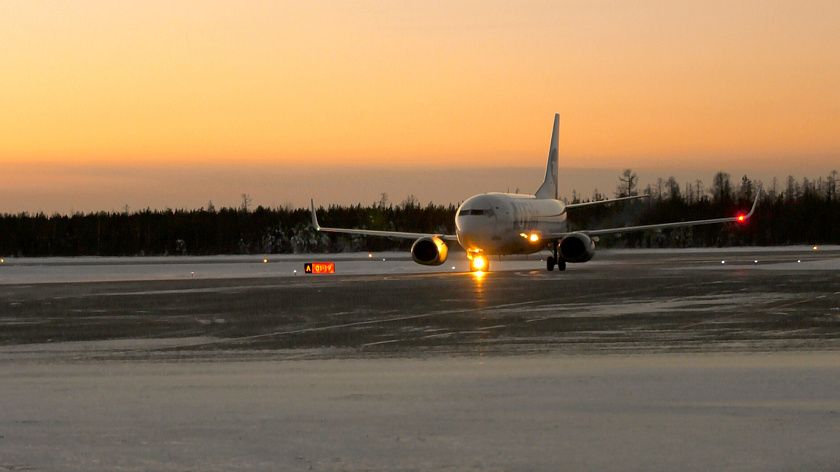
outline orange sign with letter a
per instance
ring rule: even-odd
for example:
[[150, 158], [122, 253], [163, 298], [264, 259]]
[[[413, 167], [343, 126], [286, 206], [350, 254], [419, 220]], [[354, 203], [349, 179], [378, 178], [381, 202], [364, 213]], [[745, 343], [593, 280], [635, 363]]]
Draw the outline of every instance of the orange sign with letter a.
[[329, 262], [313, 262], [311, 263], [306, 263], [304, 267], [304, 272], [307, 274], [335, 274], [335, 263]]

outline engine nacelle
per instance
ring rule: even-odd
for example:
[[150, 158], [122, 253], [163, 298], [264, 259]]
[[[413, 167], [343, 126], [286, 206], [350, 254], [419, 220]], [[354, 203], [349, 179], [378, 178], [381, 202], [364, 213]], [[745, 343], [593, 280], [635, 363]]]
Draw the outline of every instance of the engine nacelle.
[[559, 254], [561, 258], [568, 262], [575, 263], [580, 263], [588, 261], [593, 257], [595, 249], [594, 242], [587, 235], [580, 233], [572, 233], [563, 238], [559, 244]]
[[444, 264], [448, 255], [448, 246], [438, 237], [425, 236], [415, 241], [411, 248], [411, 253], [413, 260], [417, 263], [424, 265], [430, 265], [434, 266]]

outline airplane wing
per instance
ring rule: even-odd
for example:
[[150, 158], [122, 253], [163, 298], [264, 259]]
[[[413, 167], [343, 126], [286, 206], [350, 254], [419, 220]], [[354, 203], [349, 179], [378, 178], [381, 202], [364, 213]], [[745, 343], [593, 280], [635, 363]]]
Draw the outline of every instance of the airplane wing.
[[315, 230], [321, 232], [326, 232], [363, 235], [368, 236], [373, 236], [408, 239], [418, 239], [424, 237], [436, 237], [444, 240], [453, 241], [457, 241], [457, 236], [431, 233], [419, 233], [371, 230], [335, 228], [321, 227], [318, 222], [314, 206], [314, 200], [311, 199], [311, 223]]
[[[575, 233], [581, 233], [590, 236], [597, 236], [611, 234], [623, 233], [636, 231], [653, 230], [711, 224], [733, 222], [744, 222], [752, 216], [757, 206], [760, 196], [756, 197], [749, 214], [730, 217], [711, 219], [646, 225], [590, 230], [575, 231]], [[561, 233], [546, 235], [542, 239], [559, 239], [571, 233]]]
[[620, 201], [636, 199], [647, 198], [651, 196], [647, 194], [643, 195], [633, 196], [601, 200], [582, 203], [572, 204], [566, 204], [565, 207], [567, 210], [571, 209], [575, 209], [583, 207], [596, 205], [607, 204]]

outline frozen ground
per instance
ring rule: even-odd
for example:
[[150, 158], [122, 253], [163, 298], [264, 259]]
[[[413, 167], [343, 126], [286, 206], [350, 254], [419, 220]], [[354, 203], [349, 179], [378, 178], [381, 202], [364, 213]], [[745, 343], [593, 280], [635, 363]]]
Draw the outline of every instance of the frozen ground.
[[[282, 277], [303, 276], [303, 267], [306, 262], [336, 262], [336, 272], [341, 275], [465, 272], [469, 270], [466, 256], [460, 252], [451, 252], [449, 261], [441, 266], [423, 266], [413, 263], [408, 252], [390, 252], [386, 253], [356, 253], [292, 255], [128, 257], [30, 258], [6, 258], [0, 265], [0, 284], [64, 283], [71, 282], [164, 280]], [[720, 248], [600, 250], [592, 261], [581, 265], [570, 265], [571, 268], [597, 267], [605, 261], [637, 260], [648, 257], [654, 261], [685, 256], [704, 257], [721, 256], [720, 262], [730, 258], [728, 265], [722, 263], [721, 268], [736, 268], [743, 265], [755, 265], [764, 269], [805, 270], [810, 268], [840, 270], [840, 246], [820, 246], [817, 251], [810, 246], [790, 246], [761, 248]], [[547, 253], [524, 256], [491, 258], [492, 270], [497, 271], [538, 269], [543, 267]], [[819, 255], [819, 264], [810, 263], [809, 259]], [[801, 254], [808, 256], [803, 262]]]
[[[840, 471], [840, 249], [803, 247], [696, 251], [602, 251], [592, 263], [573, 265], [565, 272], [546, 272], [537, 257], [492, 261], [494, 273], [469, 275], [463, 257], [436, 269], [417, 266], [403, 254], [133, 259], [7, 260], [0, 265], [0, 470], [92, 471], [281, 470], [349, 471], [622, 470]], [[304, 261], [336, 261], [337, 276], [302, 276]]]
[[421, 359], [391, 359], [186, 363], [5, 364], [0, 371], [0, 470], [101, 471], [232, 471], [236, 470], [395, 471], [609, 470], [754, 471], [836, 471], [840, 466], [840, 353], [742, 354], [738, 355], [704, 354], [697, 355], [468, 357]]

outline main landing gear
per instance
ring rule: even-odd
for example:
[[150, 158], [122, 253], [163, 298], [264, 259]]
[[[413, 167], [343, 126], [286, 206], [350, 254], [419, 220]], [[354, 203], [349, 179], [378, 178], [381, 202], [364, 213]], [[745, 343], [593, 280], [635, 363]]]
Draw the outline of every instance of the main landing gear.
[[555, 265], [558, 269], [558, 271], [564, 271], [566, 268], [566, 264], [565, 260], [560, 259], [558, 253], [558, 248], [555, 244], [554, 250], [554, 254], [546, 259], [546, 265], [548, 271], [553, 271]]

